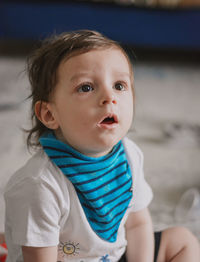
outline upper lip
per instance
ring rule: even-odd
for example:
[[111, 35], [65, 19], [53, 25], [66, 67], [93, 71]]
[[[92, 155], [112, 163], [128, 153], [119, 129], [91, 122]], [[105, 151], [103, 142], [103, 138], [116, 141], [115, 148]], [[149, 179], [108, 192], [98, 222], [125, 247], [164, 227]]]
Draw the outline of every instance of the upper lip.
[[107, 118], [113, 118], [114, 122], [112, 123], [118, 123], [118, 116], [115, 114], [110, 112], [110, 113], [105, 114], [98, 123], [98, 124], [102, 124], [103, 121]]

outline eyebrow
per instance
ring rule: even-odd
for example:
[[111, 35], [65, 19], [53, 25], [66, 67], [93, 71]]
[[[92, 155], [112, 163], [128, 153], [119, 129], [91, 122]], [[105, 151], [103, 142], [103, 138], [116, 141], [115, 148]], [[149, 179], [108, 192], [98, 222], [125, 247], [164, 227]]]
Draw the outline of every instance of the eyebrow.
[[82, 77], [87, 75], [88, 77], [88, 73], [84, 72], [86, 73], [78, 73], [74, 75], [70, 78], [70, 82], [72, 82], [78, 78]]
[[[70, 82], [72, 82], [81, 77], [88, 76], [88, 73], [86, 72], [82, 72], [84, 73], [78, 73], [74, 75], [70, 78]], [[116, 72], [115, 75], [120, 78], [120, 77], [124, 77], [131, 78], [131, 74], [127, 72]]]

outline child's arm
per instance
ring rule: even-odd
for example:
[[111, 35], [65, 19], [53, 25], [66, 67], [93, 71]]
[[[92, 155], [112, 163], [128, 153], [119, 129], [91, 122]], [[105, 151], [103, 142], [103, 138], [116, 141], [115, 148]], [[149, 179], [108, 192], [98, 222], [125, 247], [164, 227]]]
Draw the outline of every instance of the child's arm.
[[153, 262], [154, 248], [154, 244], [152, 224], [151, 218], [148, 209], [146, 208], [141, 211], [135, 212], [130, 213], [127, 220], [126, 225], [126, 235], [128, 244], [127, 245], [126, 257], [128, 262], [136, 261], [141, 262]]
[[23, 256], [24, 260], [24, 262], [56, 262], [57, 260], [57, 246], [47, 247], [29, 247], [23, 246], [22, 249]]

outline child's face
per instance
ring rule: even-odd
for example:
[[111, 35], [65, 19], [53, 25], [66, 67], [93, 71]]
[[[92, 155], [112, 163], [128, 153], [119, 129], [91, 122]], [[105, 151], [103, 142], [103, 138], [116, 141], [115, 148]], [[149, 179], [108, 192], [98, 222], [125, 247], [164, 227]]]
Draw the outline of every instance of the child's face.
[[94, 50], [72, 57], [61, 63], [58, 69], [58, 83], [53, 94], [52, 100], [49, 104], [53, 116], [59, 128], [55, 130], [57, 136], [65, 141], [70, 145], [80, 152], [86, 155], [96, 157], [104, 155], [111, 151], [114, 145], [125, 136], [132, 122], [133, 112], [133, 97], [130, 68], [127, 60], [124, 54], [116, 48], [100, 50]]

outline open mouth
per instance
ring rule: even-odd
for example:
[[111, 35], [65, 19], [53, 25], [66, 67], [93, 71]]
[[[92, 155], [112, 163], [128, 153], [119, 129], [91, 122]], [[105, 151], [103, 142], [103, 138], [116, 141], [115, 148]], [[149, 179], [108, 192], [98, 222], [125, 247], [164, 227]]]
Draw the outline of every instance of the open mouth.
[[111, 114], [107, 116], [102, 119], [99, 123], [100, 126], [105, 127], [113, 127], [118, 123], [118, 119], [116, 115], [112, 114]]
[[115, 117], [107, 117], [100, 123], [105, 124], [112, 124], [116, 122], [114, 118]]

